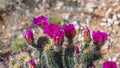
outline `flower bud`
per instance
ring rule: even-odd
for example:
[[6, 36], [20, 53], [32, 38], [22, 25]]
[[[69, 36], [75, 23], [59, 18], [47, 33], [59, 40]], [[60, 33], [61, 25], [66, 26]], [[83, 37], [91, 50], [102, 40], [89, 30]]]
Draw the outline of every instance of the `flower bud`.
[[9, 61], [9, 56], [5, 56], [5, 60], [8, 61]]
[[36, 65], [35, 61], [31, 59], [29, 62], [30, 66], [30, 68], [37, 68]]
[[90, 41], [90, 31], [88, 27], [84, 29], [84, 41], [86, 42]]
[[33, 34], [32, 30], [28, 30], [24, 33], [24, 37], [27, 43], [32, 44], [34, 41]]
[[75, 49], [75, 53], [78, 54], [80, 53], [79, 48], [76, 44]]

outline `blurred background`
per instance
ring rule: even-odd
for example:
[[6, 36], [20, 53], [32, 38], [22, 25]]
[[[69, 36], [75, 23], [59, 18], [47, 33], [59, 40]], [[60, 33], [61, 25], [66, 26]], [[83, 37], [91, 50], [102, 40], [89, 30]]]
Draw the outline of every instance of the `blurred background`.
[[17, 36], [23, 37], [23, 32], [27, 29], [34, 29], [34, 32], [38, 33], [37, 30], [38, 30], [34, 24], [33, 26], [32, 20], [35, 16], [36, 17], [43, 15], [47, 16], [50, 20], [51, 21], [53, 17], [57, 17], [59, 21], [60, 19], [61, 25], [63, 25], [67, 23], [72, 23], [76, 26], [75, 27], [79, 34], [77, 39], [76, 40], [80, 42], [81, 41], [83, 40], [83, 30], [86, 26], [90, 28], [91, 32], [94, 30], [99, 30], [108, 32], [109, 36], [109, 38], [106, 44], [103, 48], [102, 51], [104, 55], [104, 58], [111, 60], [118, 61], [116, 62], [120, 63], [120, 25], [120, 0], [0, 0], [0, 56], [5, 57], [3, 56], [12, 54], [11, 41]]

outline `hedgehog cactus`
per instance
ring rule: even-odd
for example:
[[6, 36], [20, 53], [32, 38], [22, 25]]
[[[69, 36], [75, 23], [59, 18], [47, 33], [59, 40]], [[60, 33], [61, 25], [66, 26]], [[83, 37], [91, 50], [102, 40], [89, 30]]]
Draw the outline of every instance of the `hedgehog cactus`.
[[49, 38], [46, 36], [42, 34], [41, 35], [38, 39], [37, 42], [37, 49], [41, 49], [39, 50], [43, 49], [45, 44], [48, 43], [49, 43]]
[[54, 50], [54, 46], [47, 44], [46, 45], [44, 49], [45, 59], [46, 59], [48, 68], [63, 68], [63, 66], [61, 62], [62, 62], [61, 54], [60, 54]]
[[84, 65], [83, 68], [88, 68], [92, 66], [93, 64], [92, 58], [91, 57], [91, 53], [87, 50], [89, 49], [84, 49], [82, 54], [81, 57], [81, 63]]
[[79, 67], [80, 61], [80, 56], [81, 58], [80, 51], [78, 45], [75, 46], [74, 58], [75, 66], [73, 67], [78, 68]]
[[[104, 44], [108, 37], [108, 34], [104, 32], [98, 31], [93, 31], [92, 35], [92, 39], [91, 40], [90, 31], [88, 27], [87, 26], [84, 30], [84, 41], [81, 49], [81, 53], [79, 50], [80, 50], [78, 46], [74, 46], [73, 42], [76, 34], [76, 32], [75, 28], [73, 24], [69, 24], [61, 27], [61, 26], [52, 23], [52, 24], [47, 23], [49, 22], [47, 17], [45, 16], [41, 16], [37, 18], [35, 18], [34, 17], [33, 22], [36, 26], [37, 25], [44, 30], [44, 34], [42, 34], [39, 38], [38, 37], [37, 44], [34, 43], [34, 38], [32, 30], [28, 30], [24, 33], [24, 37], [27, 43], [31, 45], [38, 50], [39, 54], [40, 64], [41, 65], [37, 68], [76, 68], [81, 62], [84, 65], [83, 68], [89, 68], [94, 67], [93, 62], [98, 59], [101, 58], [101, 54], [100, 51], [103, 44], [104, 46]], [[64, 41], [64, 37], [66, 36], [68, 43], [68, 45], [66, 45], [66, 48], [62, 47]], [[38, 65], [40, 65], [39, 64], [35, 64]]]
[[43, 50], [44, 51], [45, 44], [49, 43], [49, 38], [46, 36], [42, 34], [41, 34], [37, 41], [37, 49], [39, 54], [40, 64], [41, 67], [45, 67], [47, 65], [45, 64], [43, 63], [46, 62], [44, 58]]
[[82, 49], [89, 47], [91, 40], [90, 35], [90, 31], [88, 27], [87, 26], [84, 30], [84, 40], [83, 44]]
[[73, 40], [75, 35], [76, 35], [76, 31], [74, 25], [73, 24], [69, 24], [63, 27], [63, 28], [65, 32], [65, 36], [67, 37], [68, 41], [68, 45], [66, 49], [65, 48], [65, 53], [64, 60], [66, 61], [64, 61], [67, 68], [73, 68], [74, 66], [74, 50], [75, 48], [73, 44]]
[[69, 24], [63, 27], [63, 28], [65, 32], [65, 36], [66, 36], [68, 40], [69, 46], [73, 44], [73, 38], [75, 37], [76, 33], [76, 32], [75, 28], [73, 24]]

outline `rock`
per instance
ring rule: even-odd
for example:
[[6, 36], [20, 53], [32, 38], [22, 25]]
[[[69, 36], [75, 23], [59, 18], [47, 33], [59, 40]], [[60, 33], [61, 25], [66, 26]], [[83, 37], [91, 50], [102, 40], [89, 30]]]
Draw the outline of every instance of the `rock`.
[[107, 19], [106, 18], [102, 18], [102, 21], [105, 22], [106, 22]]
[[55, 10], [60, 10], [64, 3], [60, 1], [58, 1], [56, 5]]
[[111, 45], [110, 41], [105, 41], [107, 42], [103, 45], [105, 46], [102, 46], [103, 51], [104, 50], [109, 48], [108, 47]]
[[120, 18], [120, 13], [116, 15], [118, 16], [116, 17]]
[[116, 19], [117, 21], [117, 15], [113, 15], [112, 19], [115, 21]]
[[77, 25], [78, 25], [78, 22], [77, 21], [73, 21], [72, 24]]
[[86, 27], [88, 25], [86, 24], [81, 24], [82, 27]]
[[107, 20], [108, 23], [112, 24], [113, 23], [113, 19], [109, 18]]
[[108, 25], [105, 23], [100, 23], [101, 27], [102, 26]]
[[89, 2], [88, 4], [87, 2], [86, 9], [85, 7], [86, 12], [91, 13], [99, 6], [97, 4], [93, 2]]
[[112, 8], [108, 8], [108, 10], [107, 10], [105, 15], [108, 16], [111, 11], [112, 13], [113, 9]]
[[63, 19], [68, 20], [70, 15], [70, 13], [65, 13], [61, 16], [63, 16]]
[[117, 57], [113, 57], [112, 60], [113, 61], [115, 61], [116, 63]]
[[116, 20], [115, 22], [114, 20], [114, 24], [118, 25], [120, 22]]
[[9, 67], [8, 63], [2, 62], [0, 62], [0, 68], [9, 68]]
[[74, 24], [76, 30], [78, 31], [79, 30], [79, 26], [77, 21], [73, 21], [72, 24]]
[[79, 42], [80, 41], [84, 41], [84, 37], [83, 36], [79, 34], [78, 37]]
[[112, 30], [112, 33], [116, 34], [116, 30]]

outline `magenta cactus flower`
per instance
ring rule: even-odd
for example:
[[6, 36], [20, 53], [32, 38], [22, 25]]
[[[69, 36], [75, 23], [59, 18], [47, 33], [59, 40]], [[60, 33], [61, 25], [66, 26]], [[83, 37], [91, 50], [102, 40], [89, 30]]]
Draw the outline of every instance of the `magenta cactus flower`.
[[26, 41], [26, 42], [30, 44], [34, 42], [33, 34], [32, 30], [28, 30], [24, 33], [24, 37]]
[[103, 68], [118, 68], [117, 64], [116, 63], [116, 62], [111, 61], [107, 61], [103, 63]]
[[63, 30], [59, 31], [58, 32], [54, 34], [53, 39], [56, 46], [61, 46], [63, 44], [64, 40], [64, 36], [65, 34]]
[[58, 32], [59, 30], [60, 32], [60, 26], [59, 26], [55, 24], [48, 24], [50, 25], [46, 25], [44, 28], [44, 33], [52, 38], [54, 34]]
[[79, 48], [76, 44], [75, 49], [75, 53], [78, 54], [80, 53]]
[[65, 32], [65, 36], [70, 39], [72, 38], [73, 39], [76, 34], [76, 32], [75, 28], [73, 24], [69, 24], [63, 27], [63, 28]]
[[36, 65], [35, 61], [32, 59], [29, 61], [30, 67], [31, 68], [37, 68]]
[[107, 39], [108, 38], [108, 34], [105, 32], [97, 31], [93, 31], [92, 36], [94, 43], [99, 45], [103, 45]]
[[42, 28], [44, 28], [45, 25], [48, 25], [48, 18], [45, 16], [39, 16], [41, 17], [33, 18], [33, 23], [37, 25]]
[[90, 41], [90, 31], [88, 27], [87, 26], [84, 30], [84, 41]]

